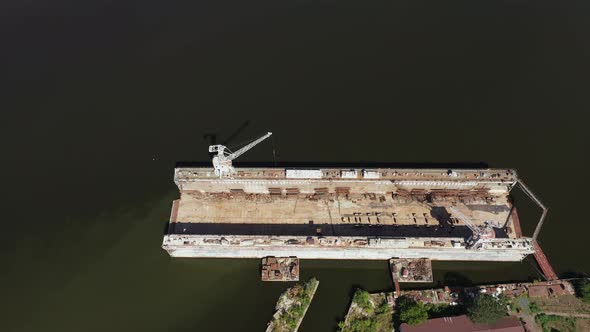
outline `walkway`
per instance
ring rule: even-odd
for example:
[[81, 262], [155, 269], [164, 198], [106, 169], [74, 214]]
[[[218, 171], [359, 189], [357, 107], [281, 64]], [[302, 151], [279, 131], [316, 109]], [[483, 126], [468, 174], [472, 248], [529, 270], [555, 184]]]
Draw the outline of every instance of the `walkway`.
[[534, 251], [534, 256], [543, 273], [545, 277], [548, 281], [558, 279], [558, 277], [550, 264], [548, 260], [537, 241], [533, 241]]
[[395, 269], [394, 261], [393, 257], [392, 259], [389, 259], [389, 265], [393, 283], [394, 283], [395, 295], [396, 298], [400, 296], [401, 294], [401, 289], [399, 283], [399, 282], [395, 277], [394, 269]]

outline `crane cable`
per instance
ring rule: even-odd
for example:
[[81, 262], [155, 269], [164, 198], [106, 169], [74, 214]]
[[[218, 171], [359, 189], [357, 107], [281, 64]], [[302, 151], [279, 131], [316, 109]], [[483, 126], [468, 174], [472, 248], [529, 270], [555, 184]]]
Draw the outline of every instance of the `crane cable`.
[[249, 144], [255, 140], [257, 139], [255, 137], [254, 139], [244, 140], [241, 141], [230, 146], [226, 146], [229, 150], [233, 152], [235, 150], [237, 150], [246, 145]]
[[277, 166], [276, 153], [274, 138], [274, 136], [271, 136], [271, 141], [273, 157], [273, 163], [275, 167]]

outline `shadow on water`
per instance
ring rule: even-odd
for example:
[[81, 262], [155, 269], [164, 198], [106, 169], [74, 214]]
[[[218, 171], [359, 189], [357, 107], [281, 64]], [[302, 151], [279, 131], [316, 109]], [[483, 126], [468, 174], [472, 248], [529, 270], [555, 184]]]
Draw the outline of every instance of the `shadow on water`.
[[586, 273], [578, 271], [569, 270], [561, 274], [560, 275], [561, 278], [566, 279], [589, 278], [590, 278], [590, 275]]
[[172, 234], [174, 226], [174, 224], [173, 224], [168, 221], [166, 221], [166, 222], [162, 224], [162, 235], [165, 235]]
[[[249, 126], [250, 122], [250, 120], [245, 120], [238, 128], [221, 143], [223, 145], [227, 145], [232, 142]], [[217, 143], [218, 134], [216, 133], [207, 133], [203, 134], [203, 136], [204, 141], [209, 141], [209, 145], [216, 145]]]
[[209, 141], [209, 145], [216, 145], [217, 143], [217, 134], [213, 133], [206, 133], [204, 134], [203, 135], [203, 139], [207, 141], [207, 140]]
[[223, 145], [227, 145], [231, 143], [249, 126], [250, 122], [250, 120], [245, 120], [231, 135], [222, 142]]
[[563, 279], [572, 279], [571, 282], [574, 288], [577, 297], [583, 297], [584, 295], [582, 288], [587, 285], [590, 281], [590, 275], [586, 273], [577, 271], [570, 270], [563, 273], [559, 274], [559, 277]]
[[474, 284], [472, 280], [465, 275], [461, 273], [457, 272], [448, 272], [444, 274], [444, 275], [442, 284], [448, 286], [473, 286]]

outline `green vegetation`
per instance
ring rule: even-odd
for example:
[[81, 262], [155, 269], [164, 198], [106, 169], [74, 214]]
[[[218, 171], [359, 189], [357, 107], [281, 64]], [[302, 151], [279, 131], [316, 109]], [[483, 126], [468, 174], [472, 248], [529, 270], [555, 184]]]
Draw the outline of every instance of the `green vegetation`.
[[402, 323], [406, 323], [410, 325], [417, 325], [422, 323], [426, 321], [429, 317], [427, 309], [425, 305], [421, 302], [417, 302], [411, 299], [405, 297], [401, 297], [398, 301], [399, 318]]
[[317, 279], [312, 278], [303, 285], [297, 284], [282, 294], [277, 303], [276, 309], [280, 313], [279, 317], [271, 322], [273, 332], [283, 332], [294, 331], [305, 312], [311, 301], [315, 289], [319, 283]]
[[355, 293], [352, 301], [357, 304], [360, 308], [366, 309], [371, 307], [370, 294], [366, 291], [365, 291], [358, 289]]
[[565, 332], [576, 332], [576, 322], [575, 318], [565, 317], [553, 315], [539, 314], [535, 316], [535, 320], [542, 328], [544, 332], [556, 331]]
[[584, 301], [578, 289], [577, 290], [576, 295], [570, 295], [568, 294], [555, 297], [552, 296], [543, 298], [536, 298], [535, 301], [539, 306], [542, 312], [557, 312], [565, 314], [590, 314], [590, 303]]
[[444, 303], [437, 304], [417, 302], [412, 298], [403, 296], [398, 298], [396, 302], [397, 303], [394, 315], [394, 325], [396, 330], [399, 330], [399, 326], [403, 323], [406, 323], [410, 325], [417, 325], [422, 323], [428, 319], [461, 315], [466, 313], [464, 305], [454, 305], [454, 306]]
[[[544, 331], [549, 332], [559, 331], [563, 332], [568, 331], [590, 331], [590, 319], [569, 316], [573, 314], [583, 314], [590, 313], [590, 304], [584, 302], [578, 292], [578, 297], [571, 295], [562, 295], [555, 297], [534, 298], [533, 302], [527, 295], [523, 295], [510, 299], [509, 304], [511, 311], [521, 314], [520, 318], [526, 320], [530, 319], [535, 321], [536, 325]], [[545, 312], [560, 313], [558, 314], [549, 314]], [[576, 288], [577, 292], [580, 289]]]
[[[526, 294], [521, 294], [521, 295], [514, 297], [509, 298], [505, 298], [505, 304], [508, 308], [508, 315], [516, 315], [523, 314], [527, 315], [531, 313], [531, 311], [539, 310], [538, 313], [541, 310], [539, 304], [537, 303], [532, 304]], [[531, 316], [534, 317], [534, 314]]]
[[579, 297], [586, 303], [590, 303], [590, 281], [586, 280], [583, 280], [585, 281], [579, 283], [576, 288], [576, 292]]
[[346, 319], [338, 324], [340, 331], [345, 332], [379, 332], [392, 331], [393, 327], [392, 322], [392, 309], [387, 303], [385, 294], [376, 294], [372, 295], [365, 291], [360, 289], [355, 292], [349, 312]]
[[514, 300], [509, 302], [509, 308], [510, 312], [517, 313], [517, 314], [521, 312], [522, 309], [521, 308], [516, 299]]
[[477, 323], [492, 324], [506, 315], [506, 302], [504, 298], [497, 299], [490, 295], [483, 293], [479, 293], [472, 302], [467, 305], [467, 313], [471, 320]]
[[529, 305], [529, 311], [533, 314], [537, 314], [541, 312], [541, 308], [539, 306], [536, 302], [530, 302]]
[[456, 305], [452, 306], [446, 303], [434, 304], [429, 303], [424, 305], [428, 313], [429, 319], [434, 318], [457, 316], [462, 315], [466, 313], [464, 306], [460, 305]]

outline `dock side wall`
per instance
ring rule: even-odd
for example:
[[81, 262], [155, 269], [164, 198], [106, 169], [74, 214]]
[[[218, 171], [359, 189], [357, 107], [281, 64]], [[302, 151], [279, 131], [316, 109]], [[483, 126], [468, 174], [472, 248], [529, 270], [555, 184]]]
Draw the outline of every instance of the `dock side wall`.
[[[512, 170], [463, 170], [455, 172], [455, 176], [446, 175], [447, 170], [441, 169], [420, 169], [408, 170], [392, 169], [366, 170], [318, 169], [320, 176], [316, 178], [296, 177], [289, 177], [282, 168], [266, 169], [241, 169], [231, 178], [218, 178], [213, 175], [213, 169], [205, 168], [176, 168], [174, 180], [180, 191], [219, 192], [229, 192], [237, 190], [242, 190], [247, 193], [269, 194], [269, 188], [285, 190], [289, 188], [296, 188], [302, 193], [314, 193], [317, 188], [327, 189], [330, 193], [338, 192], [337, 188], [346, 188], [352, 193], [379, 193], [383, 194], [399, 190], [430, 190], [434, 189], [449, 190], [463, 190], [486, 189], [492, 192], [502, 193], [509, 192], [516, 182], [516, 173]], [[342, 175], [348, 172], [353, 172], [358, 175], [351, 178]]]
[[281, 237], [255, 236], [251, 237], [235, 236], [209, 236], [172, 234], [165, 236], [162, 247], [173, 257], [205, 257], [228, 258], [260, 258], [268, 256], [295, 256], [306, 259], [388, 259], [392, 257], [407, 258], [428, 258], [434, 260], [498, 261], [520, 261], [528, 255], [533, 253], [533, 249], [528, 238], [518, 239], [509, 239], [487, 244], [481, 249], [466, 249], [463, 240], [459, 238], [446, 239], [428, 238], [397, 238], [393, 239], [375, 238], [325, 237], [317, 240], [310, 237]]
[[334, 249], [316, 248], [292, 248], [280, 247], [250, 248], [232, 247], [216, 248], [200, 246], [169, 246], [164, 248], [172, 257], [203, 258], [260, 258], [268, 256], [284, 257], [289, 256], [296, 256], [301, 259], [334, 259], [385, 260], [392, 257], [407, 258], [428, 258], [432, 260], [459, 261], [498, 261], [515, 262], [522, 261], [530, 252], [523, 250], [508, 251], [504, 250], [487, 251], [483, 252], [461, 249], [401, 249], [397, 248], [389, 249], [345, 248]]

